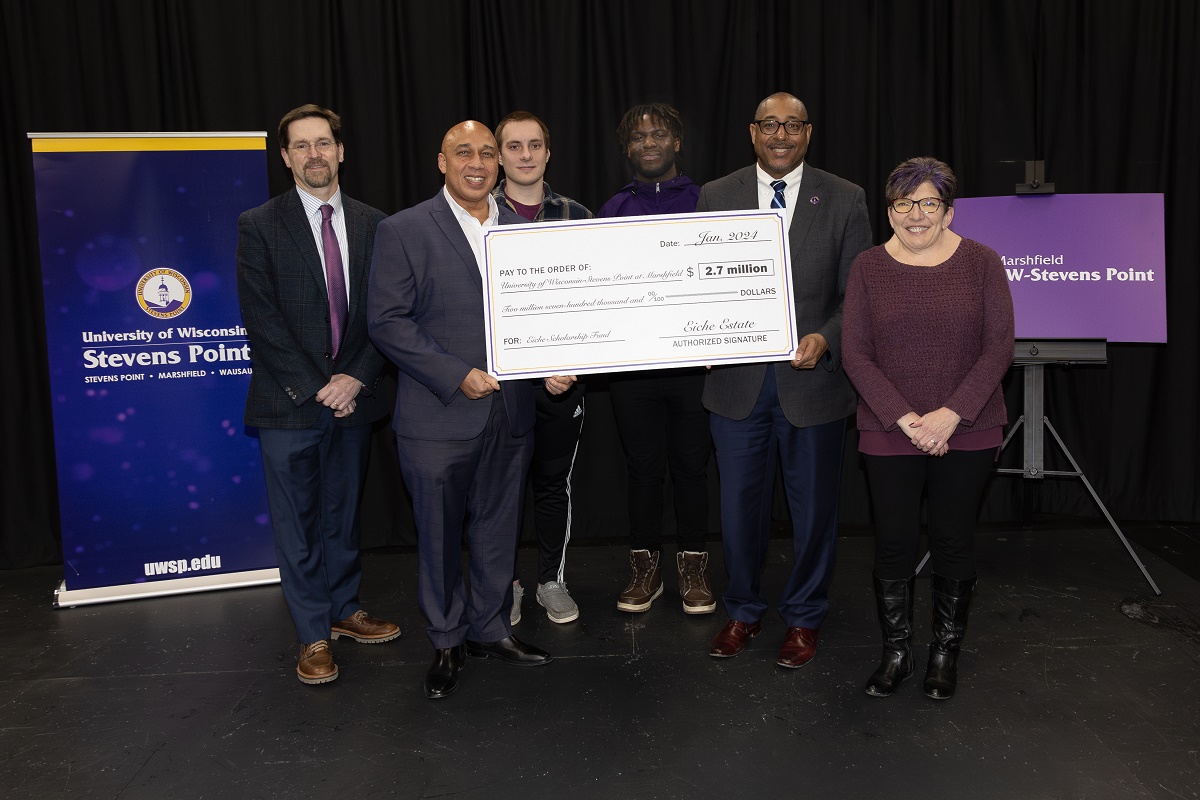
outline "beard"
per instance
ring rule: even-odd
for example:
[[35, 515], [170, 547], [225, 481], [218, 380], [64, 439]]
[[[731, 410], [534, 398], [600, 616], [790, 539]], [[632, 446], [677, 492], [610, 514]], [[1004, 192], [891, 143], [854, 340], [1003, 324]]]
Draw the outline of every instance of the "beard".
[[663, 150], [661, 158], [657, 164], [645, 164], [636, 156], [629, 157], [629, 163], [635, 175], [648, 180], [654, 180], [669, 172], [675, 167], [676, 159], [673, 151]]
[[313, 188], [323, 188], [327, 186], [332, 182], [333, 174], [327, 162], [322, 159], [315, 159], [308, 162], [304, 165], [303, 172], [306, 183]]

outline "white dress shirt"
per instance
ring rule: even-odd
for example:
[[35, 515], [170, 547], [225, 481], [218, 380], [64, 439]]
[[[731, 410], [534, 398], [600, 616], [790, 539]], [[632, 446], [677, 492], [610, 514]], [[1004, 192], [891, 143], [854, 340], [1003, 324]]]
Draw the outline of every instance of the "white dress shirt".
[[[790, 230], [795, 204], [798, 197], [799, 187], [802, 179], [804, 164], [803, 160], [797, 168], [781, 178], [787, 183], [784, 192], [785, 206], [784, 210], [785, 218], [785, 227]], [[760, 164], [756, 164], [756, 170], [758, 178], [758, 193], [760, 210], [770, 210], [775, 193], [770, 184], [776, 179], [765, 172]]]
[[[347, 292], [347, 302], [349, 302], [350, 277], [349, 272], [350, 262], [348, 250], [348, 238], [342, 200], [339, 188], [327, 202], [333, 209], [331, 220], [341, 253], [345, 287]], [[322, 266], [322, 275], [326, 277], [326, 287], [328, 292], [328, 282], [322, 233], [322, 214], [320, 208], [325, 202], [307, 192], [297, 185], [296, 189], [302, 202], [314, 236]]]
[[489, 211], [487, 219], [483, 224], [454, 200], [447, 188], [443, 186], [443, 193], [450, 206], [474, 253], [478, 269], [483, 277], [483, 257], [484, 229], [498, 224], [499, 209], [490, 192], [487, 197]]

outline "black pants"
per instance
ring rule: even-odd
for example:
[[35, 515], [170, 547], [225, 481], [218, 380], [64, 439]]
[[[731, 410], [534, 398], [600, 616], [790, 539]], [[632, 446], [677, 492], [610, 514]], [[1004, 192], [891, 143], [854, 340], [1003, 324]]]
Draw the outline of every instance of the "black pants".
[[534, 455], [530, 470], [531, 486], [534, 504], [534, 526], [539, 552], [538, 584], [565, 580], [566, 549], [570, 538], [572, 519], [572, 475], [585, 415], [585, 386], [576, 382], [568, 392], [556, 396], [540, 389], [536, 392], [537, 402]]
[[712, 447], [708, 416], [701, 403], [704, 380], [703, 370], [681, 369], [627, 373], [613, 376], [610, 385], [610, 395], [617, 425], [627, 458], [631, 549], [660, 550], [663, 533], [663, 487], [665, 472], [669, 465], [673, 490], [679, 550], [704, 551], [708, 520], [707, 469]]
[[917, 559], [922, 493], [928, 496], [928, 530], [934, 573], [953, 580], [965, 580], [976, 576], [973, 543], [978, 512], [984, 489], [995, 460], [996, 449], [974, 451], [949, 451], [943, 458], [923, 455], [901, 456], [863, 456], [869, 483], [876, 541], [874, 571], [883, 580], [905, 579], [913, 574]]

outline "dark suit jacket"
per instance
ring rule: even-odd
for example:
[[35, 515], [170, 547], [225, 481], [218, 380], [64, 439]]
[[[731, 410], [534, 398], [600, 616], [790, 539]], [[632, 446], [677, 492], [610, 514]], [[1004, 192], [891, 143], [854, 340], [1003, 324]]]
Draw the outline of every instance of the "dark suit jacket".
[[[715, 366], [707, 377], [702, 402], [712, 412], [737, 420], [746, 418], [754, 407], [768, 367], [775, 369], [781, 408], [793, 426], [806, 427], [844, 418], [855, 412], [855, 394], [842, 369], [840, 356], [842, 301], [852, 262], [859, 253], [871, 246], [872, 237], [863, 188], [805, 163], [789, 233], [790, 254], [798, 336], [820, 332], [830, 348], [813, 370], [795, 370], [786, 362]], [[702, 186], [697, 211], [759, 209], [756, 168], [751, 166]]]
[[[487, 371], [482, 278], [472, 250], [442, 190], [433, 198], [385, 219], [379, 226], [372, 263], [368, 301], [368, 328], [377, 346], [400, 370], [393, 426], [398, 435], [421, 439], [468, 440], [483, 431], [491, 409], [491, 398], [471, 401], [458, 388], [473, 367]], [[523, 435], [533, 428], [535, 413], [533, 390], [528, 380], [503, 382], [501, 391], [513, 435]], [[516, 224], [525, 221], [503, 205], [499, 211], [499, 224]]]
[[324, 407], [314, 396], [336, 374], [347, 374], [364, 383], [353, 414], [338, 421], [343, 425], [368, 424], [387, 414], [386, 402], [374, 392], [384, 360], [367, 335], [366, 296], [369, 265], [377, 224], [385, 217], [380, 211], [342, 195], [347, 230], [349, 261], [349, 296], [347, 325], [336, 362], [331, 356], [332, 340], [326, 282], [317, 244], [295, 187], [240, 216], [237, 256], [240, 308], [252, 349], [253, 374], [249, 388], [244, 420], [247, 425], [268, 428], [302, 429], [313, 426]]

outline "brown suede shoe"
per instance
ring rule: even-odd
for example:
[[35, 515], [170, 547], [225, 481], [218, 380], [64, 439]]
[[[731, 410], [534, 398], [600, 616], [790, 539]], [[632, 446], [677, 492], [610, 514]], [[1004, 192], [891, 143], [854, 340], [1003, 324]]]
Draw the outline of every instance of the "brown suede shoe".
[[716, 602], [710, 588], [707, 574], [708, 552], [677, 552], [677, 568], [679, 576], [679, 587], [684, 612], [688, 614], [712, 614], [716, 608]]
[[663, 593], [663, 585], [659, 563], [660, 553], [643, 549], [630, 551], [630, 562], [632, 574], [629, 585], [624, 589], [618, 598], [617, 605], [618, 610], [629, 612], [643, 612], [649, 609], [653, 601]]
[[299, 679], [302, 683], [313, 685], [331, 682], [338, 677], [338, 669], [326, 640], [321, 640], [310, 644], [302, 645], [297, 667], [297, 672]]
[[380, 619], [369, 616], [365, 610], [360, 609], [349, 617], [331, 626], [331, 638], [335, 640], [342, 636], [353, 638], [356, 642], [371, 644], [389, 641], [401, 636], [401, 630], [397, 625]]
[[779, 666], [791, 669], [802, 667], [812, 660], [816, 653], [816, 646], [819, 630], [800, 627], [789, 627], [776, 662]]
[[757, 636], [761, 631], [761, 622], [750, 624], [739, 621], [729, 620], [719, 633], [712, 640], [709, 652], [710, 656], [722, 658], [732, 657], [742, 652], [750, 638]]

